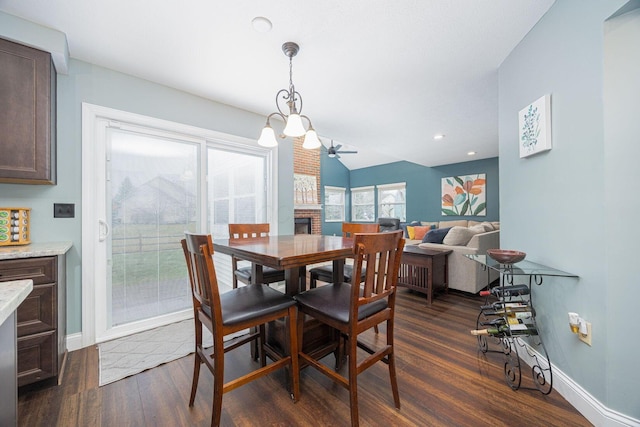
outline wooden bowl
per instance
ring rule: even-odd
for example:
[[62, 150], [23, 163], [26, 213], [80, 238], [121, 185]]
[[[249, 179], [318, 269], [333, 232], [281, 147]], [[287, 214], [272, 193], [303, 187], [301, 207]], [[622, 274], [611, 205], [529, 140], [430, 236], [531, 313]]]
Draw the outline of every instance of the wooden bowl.
[[487, 255], [496, 261], [501, 264], [511, 264], [516, 263], [522, 261], [526, 257], [526, 253], [519, 251], [515, 250], [495, 249], [487, 249]]

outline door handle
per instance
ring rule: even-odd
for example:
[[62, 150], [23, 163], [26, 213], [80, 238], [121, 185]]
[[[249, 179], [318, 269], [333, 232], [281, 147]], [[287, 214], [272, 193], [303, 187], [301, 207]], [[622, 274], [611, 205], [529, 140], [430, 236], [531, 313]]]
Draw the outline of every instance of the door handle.
[[109, 234], [110, 234], [110, 230], [109, 225], [106, 221], [102, 220], [98, 220], [99, 224], [99, 241], [101, 242], [105, 241]]

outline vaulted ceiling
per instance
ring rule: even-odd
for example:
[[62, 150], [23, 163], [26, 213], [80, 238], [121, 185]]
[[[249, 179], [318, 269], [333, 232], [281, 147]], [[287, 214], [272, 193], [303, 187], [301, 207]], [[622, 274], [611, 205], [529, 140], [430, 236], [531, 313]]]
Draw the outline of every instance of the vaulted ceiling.
[[[179, 2], [163, 0], [0, 0], [0, 10], [66, 33], [70, 56], [266, 116], [275, 110], [276, 91], [289, 86], [289, 61], [280, 48], [285, 41], [295, 41], [301, 50], [293, 60], [293, 81], [304, 100], [303, 113], [310, 117], [321, 139], [329, 146], [330, 139], [359, 154], [345, 154], [340, 159], [350, 170], [404, 159], [427, 167], [498, 156], [498, 68], [503, 60], [551, 6], [555, 0], [325, 0], [245, 0], [241, 1], [187, 0]], [[254, 17], [266, 17], [273, 25], [269, 32], [259, 32], [251, 26]], [[445, 134], [445, 139], [434, 140], [435, 134]]]

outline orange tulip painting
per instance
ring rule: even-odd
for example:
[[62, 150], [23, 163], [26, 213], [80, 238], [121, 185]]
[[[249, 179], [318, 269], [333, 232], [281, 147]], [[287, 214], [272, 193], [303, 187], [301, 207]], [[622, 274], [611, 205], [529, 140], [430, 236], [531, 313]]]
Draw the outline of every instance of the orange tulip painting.
[[442, 178], [442, 214], [446, 216], [486, 216], [486, 181], [485, 174], [474, 174], [476, 175], [458, 176]]

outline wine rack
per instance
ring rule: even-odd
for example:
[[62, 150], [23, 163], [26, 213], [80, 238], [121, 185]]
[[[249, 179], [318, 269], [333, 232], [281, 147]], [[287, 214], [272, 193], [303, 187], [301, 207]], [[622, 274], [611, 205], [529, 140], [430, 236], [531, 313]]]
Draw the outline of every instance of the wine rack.
[[[477, 337], [479, 350], [483, 353], [502, 353], [504, 357], [504, 373], [506, 384], [514, 390], [523, 389], [537, 390], [546, 395], [551, 392], [553, 383], [552, 366], [536, 320], [536, 311], [534, 307], [532, 295], [532, 284], [542, 285], [544, 276], [569, 277], [578, 276], [525, 260], [515, 264], [500, 264], [485, 255], [466, 255], [469, 259], [481, 263], [487, 271], [494, 270], [500, 272], [500, 281], [498, 285], [480, 293], [487, 296], [477, 316], [476, 330], [471, 332]], [[530, 370], [532, 386], [524, 385], [523, 380], [523, 372]]]

